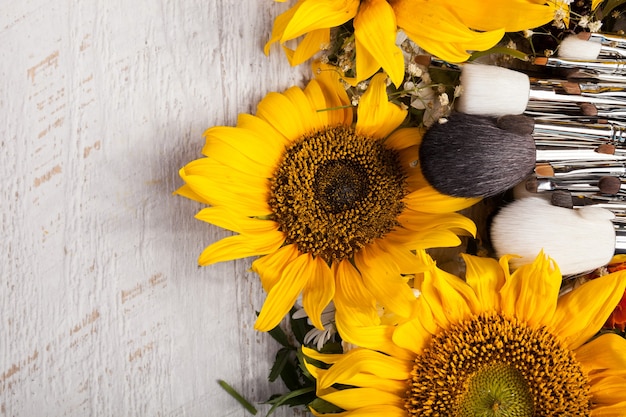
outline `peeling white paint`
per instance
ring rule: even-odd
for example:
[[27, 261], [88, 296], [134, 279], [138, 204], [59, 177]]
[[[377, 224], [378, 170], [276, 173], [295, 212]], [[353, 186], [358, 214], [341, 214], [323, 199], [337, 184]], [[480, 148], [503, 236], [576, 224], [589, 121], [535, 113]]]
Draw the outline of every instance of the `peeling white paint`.
[[[277, 47], [269, 58], [261, 53], [275, 17], [288, 6], [268, 0], [170, 1], [29, 0], [0, 4], [0, 188], [1, 225], [0, 300], [0, 416], [247, 416], [246, 412], [217, 385], [216, 379], [225, 379], [252, 401], [261, 402], [284, 388], [266, 381], [277, 346], [267, 335], [255, 332], [251, 326], [265, 296], [256, 276], [248, 272], [249, 260], [198, 268], [195, 262], [203, 247], [227, 234], [192, 218], [201, 206], [170, 193], [182, 184], [176, 172], [182, 165], [200, 156], [203, 130], [215, 124], [233, 125], [239, 112], [252, 112], [265, 93], [301, 84], [307, 68], [291, 68]], [[292, 409], [278, 410], [276, 417], [295, 415]]]

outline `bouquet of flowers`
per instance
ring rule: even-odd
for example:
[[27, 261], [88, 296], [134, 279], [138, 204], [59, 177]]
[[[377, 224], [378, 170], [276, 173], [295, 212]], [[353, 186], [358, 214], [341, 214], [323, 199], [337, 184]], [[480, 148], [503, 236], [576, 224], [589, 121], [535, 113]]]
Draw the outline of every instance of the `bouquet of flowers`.
[[[291, 66], [311, 62], [312, 76], [307, 85], [269, 94], [258, 104], [256, 114], [240, 114], [236, 126], [209, 127], [202, 155], [179, 170], [184, 184], [175, 193], [207, 205], [195, 217], [235, 233], [207, 247], [198, 258], [200, 266], [249, 257], [267, 295], [253, 327], [268, 333], [281, 344], [269, 380], [282, 379], [289, 391], [267, 400], [275, 406], [302, 406], [317, 416], [555, 416], [559, 415], [626, 416], [626, 276], [621, 243], [626, 207], [622, 186], [626, 77], [626, 38], [620, 33], [622, 1], [512, 0], [504, 3], [487, 0], [300, 0], [276, 18], [265, 52], [280, 44]], [[256, 409], [224, 382], [220, 383], [254, 414]]]

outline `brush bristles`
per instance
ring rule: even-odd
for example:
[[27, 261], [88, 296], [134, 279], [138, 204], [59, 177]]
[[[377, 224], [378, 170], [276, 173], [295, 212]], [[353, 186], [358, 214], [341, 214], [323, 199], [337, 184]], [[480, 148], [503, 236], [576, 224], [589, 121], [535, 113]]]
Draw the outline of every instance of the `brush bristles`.
[[552, 205], [543, 199], [530, 197], [515, 201], [504, 208], [494, 217], [491, 228], [491, 239], [498, 257], [508, 254], [519, 255], [510, 260], [512, 267], [516, 268], [533, 260], [541, 250], [556, 261], [563, 275], [577, 274], [602, 266], [609, 262], [615, 250], [615, 231], [611, 220], [614, 216], [610, 211], [597, 207], [583, 207], [575, 210]]
[[463, 66], [460, 81], [462, 93], [456, 102], [456, 109], [461, 112], [469, 114], [496, 116], [522, 114], [528, 103], [530, 88], [530, 82], [527, 75], [508, 69], [489, 65], [467, 64]]
[[435, 125], [429, 129], [423, 137], [419, 152], [422, 171], [427, 181], [436, 189], [443, 194], [460, 197], [491, 197], [512, 188], [532, 172], [535, 166], [536, 149], [533, 137], [529, 135], [521, 135], [498, 128], [495, 119], [460, 113], [453, 113], [446, 123]]
[[599, 179], [598, 184], [599, 189], [601, 193], [605, 194], [614, 195], [620, 191], [621, 187], [621, 182], [620, 178], [612, 176], [604, 176]]
[[558, 52], [558, 56], [565, 59], [584, 60], [594, 60], [598, 58], [602, 46], [599, 42], [588, 41], [581, 39], [576, 35], [572, 35], [565, 38], [560, 44]]

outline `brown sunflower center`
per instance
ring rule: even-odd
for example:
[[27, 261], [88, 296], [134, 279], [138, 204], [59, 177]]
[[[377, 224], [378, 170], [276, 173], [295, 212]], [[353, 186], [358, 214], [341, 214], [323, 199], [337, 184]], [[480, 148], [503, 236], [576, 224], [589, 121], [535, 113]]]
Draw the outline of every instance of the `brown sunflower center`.
[[271, 181], [269, 204], [281, 229], [287, 236], [286, 243], [295, 243], [300, 251], [322, 257], [329, 262], [349, 258], [357, 251], [375, 239], [385, 235], [398, 225], [397, 217], [404, 208], [402, 200], [406, 193], [406, 177], [400, 165], [398, 152], [386, 147], [381, 141], [358, 135], [352, 129], [340, 126], [313, 133], [298, 140], [287, 149]]
[[416, 359], [409, 383], [405, 405], [409, 415], [448, 416], [520, 417], [543, 416], [590, 416], [590, 395], [588, 379], [575, 358], [573, 352], [565, 347], [545, 328], [532, 328], [516, 319], [510, 319], [497, 314], [484, 314], [461, 322], [434, 337], [430, 346]]

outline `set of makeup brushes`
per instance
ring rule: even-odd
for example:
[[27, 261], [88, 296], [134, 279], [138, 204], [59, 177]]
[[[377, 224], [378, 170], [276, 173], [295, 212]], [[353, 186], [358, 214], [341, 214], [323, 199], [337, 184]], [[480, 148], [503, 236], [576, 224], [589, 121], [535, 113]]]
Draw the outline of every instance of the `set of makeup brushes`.
[[[497, 214], [491, 227], [491, 237], [497, 252], [521, 254], [528, 245], [528, 255], [536, 254], [536, 244], [519, 243], [525, 239], [541, 242], [541, 248], [558, 260], [554, 253], [569, 252], [568, 259], [561, 264], [564, 274], [577, 274], [606, 264], [614, 253], [626, 253], [626, 38], [616, 35], [596, 33], [582, 33], [568, 37], [561, 42], [556, 57], [536, 58], [534, 62], [542, 71], [533, 71], [532, 75], [491, 65], [468, 64], [462, 65], [460, 81], [463, 91], [455, 106], [458, 113], [450, 116], [451, 126], [435, 126], [425, 135], [421, 155], [425, 176], [439, 191], [460, 197], [490, 196], [502, 191], [507, 185], [521, 187], [529, 201], [514, 202]], [[437, 150], [445, 146], [456, 149], [456, 156], [464, 155], [466, 160], [455, 162], [462, 167], [453, 169], [457, 172], [446, 180], [446, 171], [453, 164], [450, 154], [439, 156]], [[528, 137], [534, 142], [532, 162], [528, 155]], [[550, 233], [559, 234], [561, 241], [552, 245]], [[580, 258], [587, 258], [590, 262], [579, 265]], [[499, 134], [501, 138], [499, 144], [491, 137]], [[479, 150], [469, 149], [477, 141]], [[445, 182], [462, 186], [455, 188]], [[534, 226], [528, 236], [523, 235]], [[491, 177], [499, 179], [498, 185]]]

